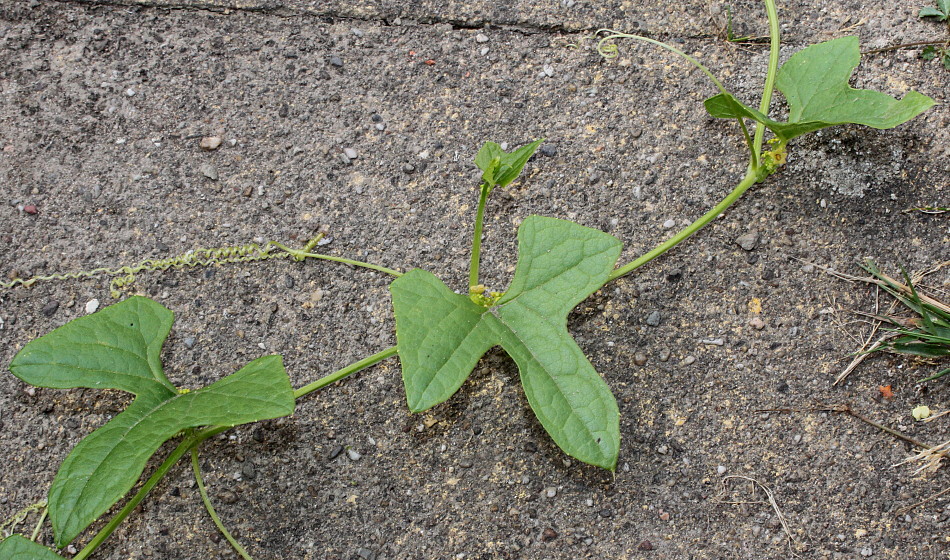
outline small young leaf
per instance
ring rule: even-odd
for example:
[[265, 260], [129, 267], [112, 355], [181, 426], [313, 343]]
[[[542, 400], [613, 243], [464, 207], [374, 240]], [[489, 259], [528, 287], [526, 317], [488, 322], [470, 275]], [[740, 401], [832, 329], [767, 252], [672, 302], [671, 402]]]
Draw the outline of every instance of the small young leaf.
[[520, 175], [527, 162], [544, 140], [545, 139], [538, 139], [520, 148], [509, 154], [502, 155], [502, 164], [497, 177], [498, 186], [503, 188], [508, 186], [512, 182]]
[[1, 541], [0, 542], [0, 559], [5, 560], [62, 560], [62, 557], [56, 554], [48, 548], [19, 535], [13, 535]]
[[928, 45], [921, 51], [920, 58], [927, 61], [933, 60], [937, 54], [937, 48], [933, 45]]
[[136, 398], [127, 409], [81, 441], [60, 466], [49, 493], [50, 516], [58, 546], [64, 546], [123, 496], [139, 478], [149, 457], [166, 441], [182, 430], [207, 425], [234, 425], [292, 414], [294, 406], [293, 392], [279, 356], [267, 356], [253, 361], [237, 372], [205, 388], [181, 394], [165, 377], [160, 362], [161, 347], [171, 327], [172, 313], [154, 301], [141, 297], [134, 297], [88, 316], [77, 319], [26, 345], [16, 356], [9, 367], [15, 376], [33, 385], [58, 388], [80, 387], [123, 390], [135, 394]]
[[475, 159], [476, 165], [483, 171], [482, 180], [491, 188], [497, 186], [506, 187], [519, 176], [528, 160], [544, 140], [539, 139], [510, 153], [504, 152], [498, 144], [493, 142], [486, 142], [479, 151]]
[[497, 174], [504, 152], [498, 144], [493, 142], [485, 142], [477, 154], [475, 160], [477, 167], [483, 171], [482, 179], [489, 187], [493, 188], [497, 183]]
[[497, 305], [488, 308], [475, 304], [467, 296], [455, 293], [431, 273], [416, 269], [391, 283], [398, 344], [409, 408], [417, 412], [443, 402], [458, 390], [480, 358], [490, 348], [500, 344], [517, 363], [530, 406], [547, 432], [562, 450], [584, 462], [614, 470], [619, 450], [619, 411], [610, 390], [566, 330], [566, 316], [572, 308], [604, 284], [620, 253], [620, 241], [607, 234], [566, 221], [532, 216], [526, 219], [519, 230], [519, 260], [510, 289]]
[[720, 118], [750, 118], [762, 123], [773, 131], [780, 139], [787, 141], [800, 135], [827, 127], [847, 123], [860, 124], [880, 129], [892, 128], [913, 118], [934, 105], [934, 100], [912, 90], [899, 101], [883, 93], [870, 90], [860, 90], [849, 87], [848, 81], [860, 58], [859, 40], [855, 37], [845, 37], [810, 46], [794, 55], [779, 69], [775, 86], [784, 94], [789, 105], [789, 120], [785, 123], [770, 119], [758, 111], [743, 104], [729, 94], [720, 94], [706, 100], [705, 105], [710, 115]]
[[938, 17], [941, 21], [947, 17], [935, 7], [923, 7], [919, 12], [918, 16], [922, 18], [927, 17]]

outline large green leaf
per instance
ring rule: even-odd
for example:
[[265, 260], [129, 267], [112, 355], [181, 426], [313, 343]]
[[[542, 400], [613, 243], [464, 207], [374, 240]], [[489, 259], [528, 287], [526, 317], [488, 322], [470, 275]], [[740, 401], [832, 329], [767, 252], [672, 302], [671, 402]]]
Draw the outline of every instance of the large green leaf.
[[56, 554], [48, 548], [19, 535], [13, 535], [1, 541], [0, 542], [0, 559], [5, 560], [62, 560], [62, 557]]
[[782, 66], [777, 75], [776, 86], [785, 96], [789, 106], [788, 122], [775, 121], [739, 101], [730, 94], [722, 93], [706, 100], [705, 107], [712, 116], [720, 118], [750, 118], [762, 123], [784, 141], [826, 127], [848, 123], [859, 124], [880, 129], [892, 128], [910, 120], [935, 104], [933, 99], [914, 91], [909, 92], [899, 101], [879, 91], [853, 89], [847, 82], [861, 59], [858, 37], [844, 37], [811, 46], [795, 54]]
[[456, 294], [431, 273], [416, 269], [391, 283], [399, 352], [409, 408], [417, 413], [444, 401], [457, 391], [484, 353], [498, 344], [516, 361], [528, 401], [543, 427], [565, 452], [585, 462], [614, 470], [619, 450], [619, 411], [611, 392], [566, 329], [568, 311], [603, 285], [618, 258], [622, 244], [611, 235], [566, 221], [534, 216], [527, 218], [519, 230], [519, 260], [510, 289], [494, 306], [482, 307], [464, 295]]
[[127, 409], [81, 441], [60, 466], [49, 493], [50, 516], [58, 546], [64, 546], [127, 493], [139, 478], [149, 457], [166, 441], [184, 429], [208, 425], [234, 425], [292, 414], [294, 406], [293, 391], [279, 356], [266, 356], [253, 361], [235, 373], [207, 387], [191, 392], [179, 392], [164, 375], [160, 361], [161, 347], [171, 328], [173, 316], [169, 310], [148, 298], [134, 297], [92, 315], [77, 319], [26, 345], [13, 360], [9, 369], [20, 379], [37, 386], [61, 388], [81, 387], [124, 390], [137, 396]]

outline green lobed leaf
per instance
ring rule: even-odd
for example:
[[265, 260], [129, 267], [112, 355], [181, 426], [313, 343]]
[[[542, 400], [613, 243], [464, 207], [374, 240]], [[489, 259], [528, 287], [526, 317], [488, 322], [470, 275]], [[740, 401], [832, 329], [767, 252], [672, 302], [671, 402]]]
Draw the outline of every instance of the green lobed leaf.
[[909, 92], [899, 101], [879, 91], [853, 89], [847, 82], [861, 59], [858, 37], [845, 37], [810, 46], [794, 55], [782, 66], [777, 75], [776, 86], [785, 96], [789, 106], [789, 120], [784, 123], [770, 119], [758, 111], [742, 103], [730, 94], [720, 94], [706, 100], [704, 104], [711, 115], [720, 118], [751, 118], [765, 125], [784, 141], [826, 127], [848, 123], [859, 124], [880, 129], [893, 128], [915, 117], [935, 104], [933, 99], [914, 91]]
[[48, 548], [19, 535], [13, 535], [0, 541], [0, 559], [5, 560], [62, 560], [62, 557], [53, 552]]
[[463, 384], [480, 357], [490, 348], [499, 344], [516, 361], [528, 401], [543, 427], [562, 450], [579, 460], [611, 470], [615, 468], [619, 449], [619, 411], [610, 390], [567, 331], [567, 315], [572, 308], [603, 285], [616, 262], [621, 246], [617, 239], [605, 233], [562, 220], [532, 216], [526, 219], [519, 230], [519, 260], [511, 286], [499, 303], [489, 309], [473, 303], [467, 296], [455, 293], [431, 273], [416, 269], [391, 283], [400, 360], [410, 411], [419, 412], [447, 400]]
[[279, 356], [266, 356], [253, 361], [235, 373], [199, 390], [181, 393], [165, 378], [160, 361], [161, 346], [170, 331], [173, 314], [158, 303], [143, 297], [133, 297], [94, 314], [77, 319], [26, 345], [12, 361], [10, 368], [14, 375], [33, 385], [58, 388], [81, 387], [124, 390], [137, 396], [127, 409], [81, 441], [64, 460], [55, 477], [49, 495], [49, 509], [57, 546], [64, 546], [127, 493], [139, 478], [149, 457], [166, 441], [185, 429], [208, 425], [234, 425], [292, 414], [294, 406], [293, 391]]

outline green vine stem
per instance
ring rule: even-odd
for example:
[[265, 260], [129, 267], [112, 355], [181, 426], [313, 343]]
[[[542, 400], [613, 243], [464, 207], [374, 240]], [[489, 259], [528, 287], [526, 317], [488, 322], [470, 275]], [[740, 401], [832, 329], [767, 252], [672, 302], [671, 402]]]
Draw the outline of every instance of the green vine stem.
[[[766, 126], [757, 126], [754, 139], [750, 146], [752, 153], [749, 166], [745, 176], [722, 201], [669, 239], [633, 261], [614, 270], [608, 278], [609, 282], [626, 275], [668, 251], [692, 235], [718, 217], [740, 198], [749, 188], [769, 175], [776, 167], [776, 158], [784, 156], [785, 143], [780, 143], [774, 150], [775, 155], [771, 155], [763, 161], [761, 150]], [[767, 113], [770, 105], [779, 63], [780, 31], [775, 0], [765, 0], [770, 32], [770, 55], [760, 108], [760, 112]], [[678, 49], [650, 39], [642, 38], [677, 53]], [[748, 134], [740, 119], [748, 143]], [[679, 54], [690, 59], [691, 57], [680, 51]], [[722, 85], [716, 79], [717, 87]], [[706, 74], [715, 80], [710, 73]]]
[[[615, 58], [618, 54], [618, 48], [616, 44], [609, 42], [618, 38], [625, 38], [645, 42], [670, 51], [686, 60], [705, 74], [722, 94], [729, 95], [728, 91], [719, 79], [704, 65], [694, 57], [667, 43], [639, 35], [623, 33], [608, 29], [601, 29], [595, 34], [608, 33], [598, 41], [597, 50], [601, 55], [608, 59]], [[753, 168], [758, 166], [759, 151], [754, 144], [743, 119], [736, 118], [750, 152], [750, 157]]]
[[476, 214], [473, 237], [469, 281], [469, 285], [470, 289], [479, 285], [479, 273], [480, 251], [483, 227], [485, 209], [488, 197], [492, 189], [487, 183], [482, 183], [480, 189], [480, 194]]
[[698, 219], [655, 248], [631, 262], [616, 269], [608, 276], [608, 283], [629, 273], [668, 251], [692, 235], [719, 216], [737, 200], [753, 185], [757, 182], [758, 173], [750, 169], [742, 180], [724, 199]]
[[240, 543], [234, 538], [221, 521], [210, 501], [201, 475], [198, 457], [198, 448], [196, 446], [191, 449], [191, 462], [194, 475], [201, 498], [210, 517], [220, 532], [240, 556], [246, 560], [253, 560]]
[[[207, 439], [232, 428], [232, 426], [209, 426], [197, 431], [193, 431], [185, 437], [118, 513], [111, 519], [72, 560], [85, 560], [106, 540], [180, 459]], [[378, 363], [396, 354], [396, 347], [391, 347], [351, 364], [295, 391], [294, 396], [297, 400], [310, 393]]]
[[194, 432], [180, 443], [117, 514], [113, 517], [72, 560], [84, 560], [96, 550], [118, 527], [132, 512], [147, 495], [164, 477], [168, 472], [186, 453], [206, 439], [224, 431], [230, 428], [230, 426], [213, 426]]
[[294, 397], [298, 400], [304, 396], [314, 391], [336, 382], [352, 374], [372, 366], [384, 360], [397, 354], [397, 347], [393, 346], [353, 363], [335, 372], [321, 378], [294, 391]]

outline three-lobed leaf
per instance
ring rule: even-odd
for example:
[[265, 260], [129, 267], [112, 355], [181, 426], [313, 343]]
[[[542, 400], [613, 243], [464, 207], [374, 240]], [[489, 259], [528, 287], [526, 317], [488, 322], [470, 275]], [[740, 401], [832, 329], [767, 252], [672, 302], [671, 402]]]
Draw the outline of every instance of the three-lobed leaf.
[[879, 91], [853, 89], [847, 82], [860, 60], [859, 40], [855, 37], [845, 37], [810, 46], [794, 55], [782, 66], [777, 75], [776, 86], [785, 96], [789, 106], [789, 117], [787, 123], [773, 120], [755, 109], [744, 104], [730, 94], [722, 93], [706, 100], [705, 107], [712, 116], [720, 118], [750, 118], [765, 125], [784, 141], [830, 126], [851, 123], [882, 129], [892, 128], [910, 120], [936, 104], [932, 98], [911, 90], [899, 101]]
[[477, 167], [483, 171], [482, 180], [490, 188], [497, 186], [506, 187], [519, 176], [527, 162], [544, 140], [538, 139], [510, 153], [505, 152], [497, 143], [487, 142], [482, 146], [476, 156], [475, 161]]
[[493, 307], [482, 307], [464, 295], [456, 294], [431, 273], [416, 268], [391, 284], [400, 359], [409, 408], [418, 413], [446, 400], [460, 388], [483, 354], [498, 344], [516, 361], [529, 404], [544, 428], [561, 449], [579, 460], [611, 470], [615, 468], [619, 449], [619, 411], [610, 390], [567, 331], [566, 322], [569, 311], [604, 284], [620, 253], [621, 243], [611, 235], [562, 220], [532, 216], [525, 220], [518, 232], [519, 261], [508, 293]]
[[136, 398], [127, 409], [81, 441], [64, 460], [55, 477], [49, 495], [50, 516], [58, 546], [64, 546], [127, 493], [139, 478], [149, 457], [166, 441], [185, 429], [208, 425], [234, 425], [288, 415], [294, 410], [293, 392], [280, 356], [266, 356], [253, 361], [238, 371], [205, 388], [189, 392], [179, 392], [164, 375], [160, 359], [161, 348], [172, 326], [173, 316], [169, 310], [145, 297], [133, 297], [88, 316], [77, 319], [29, 343], [19, 352], [10, 365], [12, 373], [27, 383], [42, 387], [116, 389], [136, 394]]
[[5, 560], [62, 560], [62, 557], [53, 552], [48, 548], [19, 535], [12, 535], [0, 541], [0, 559]]

